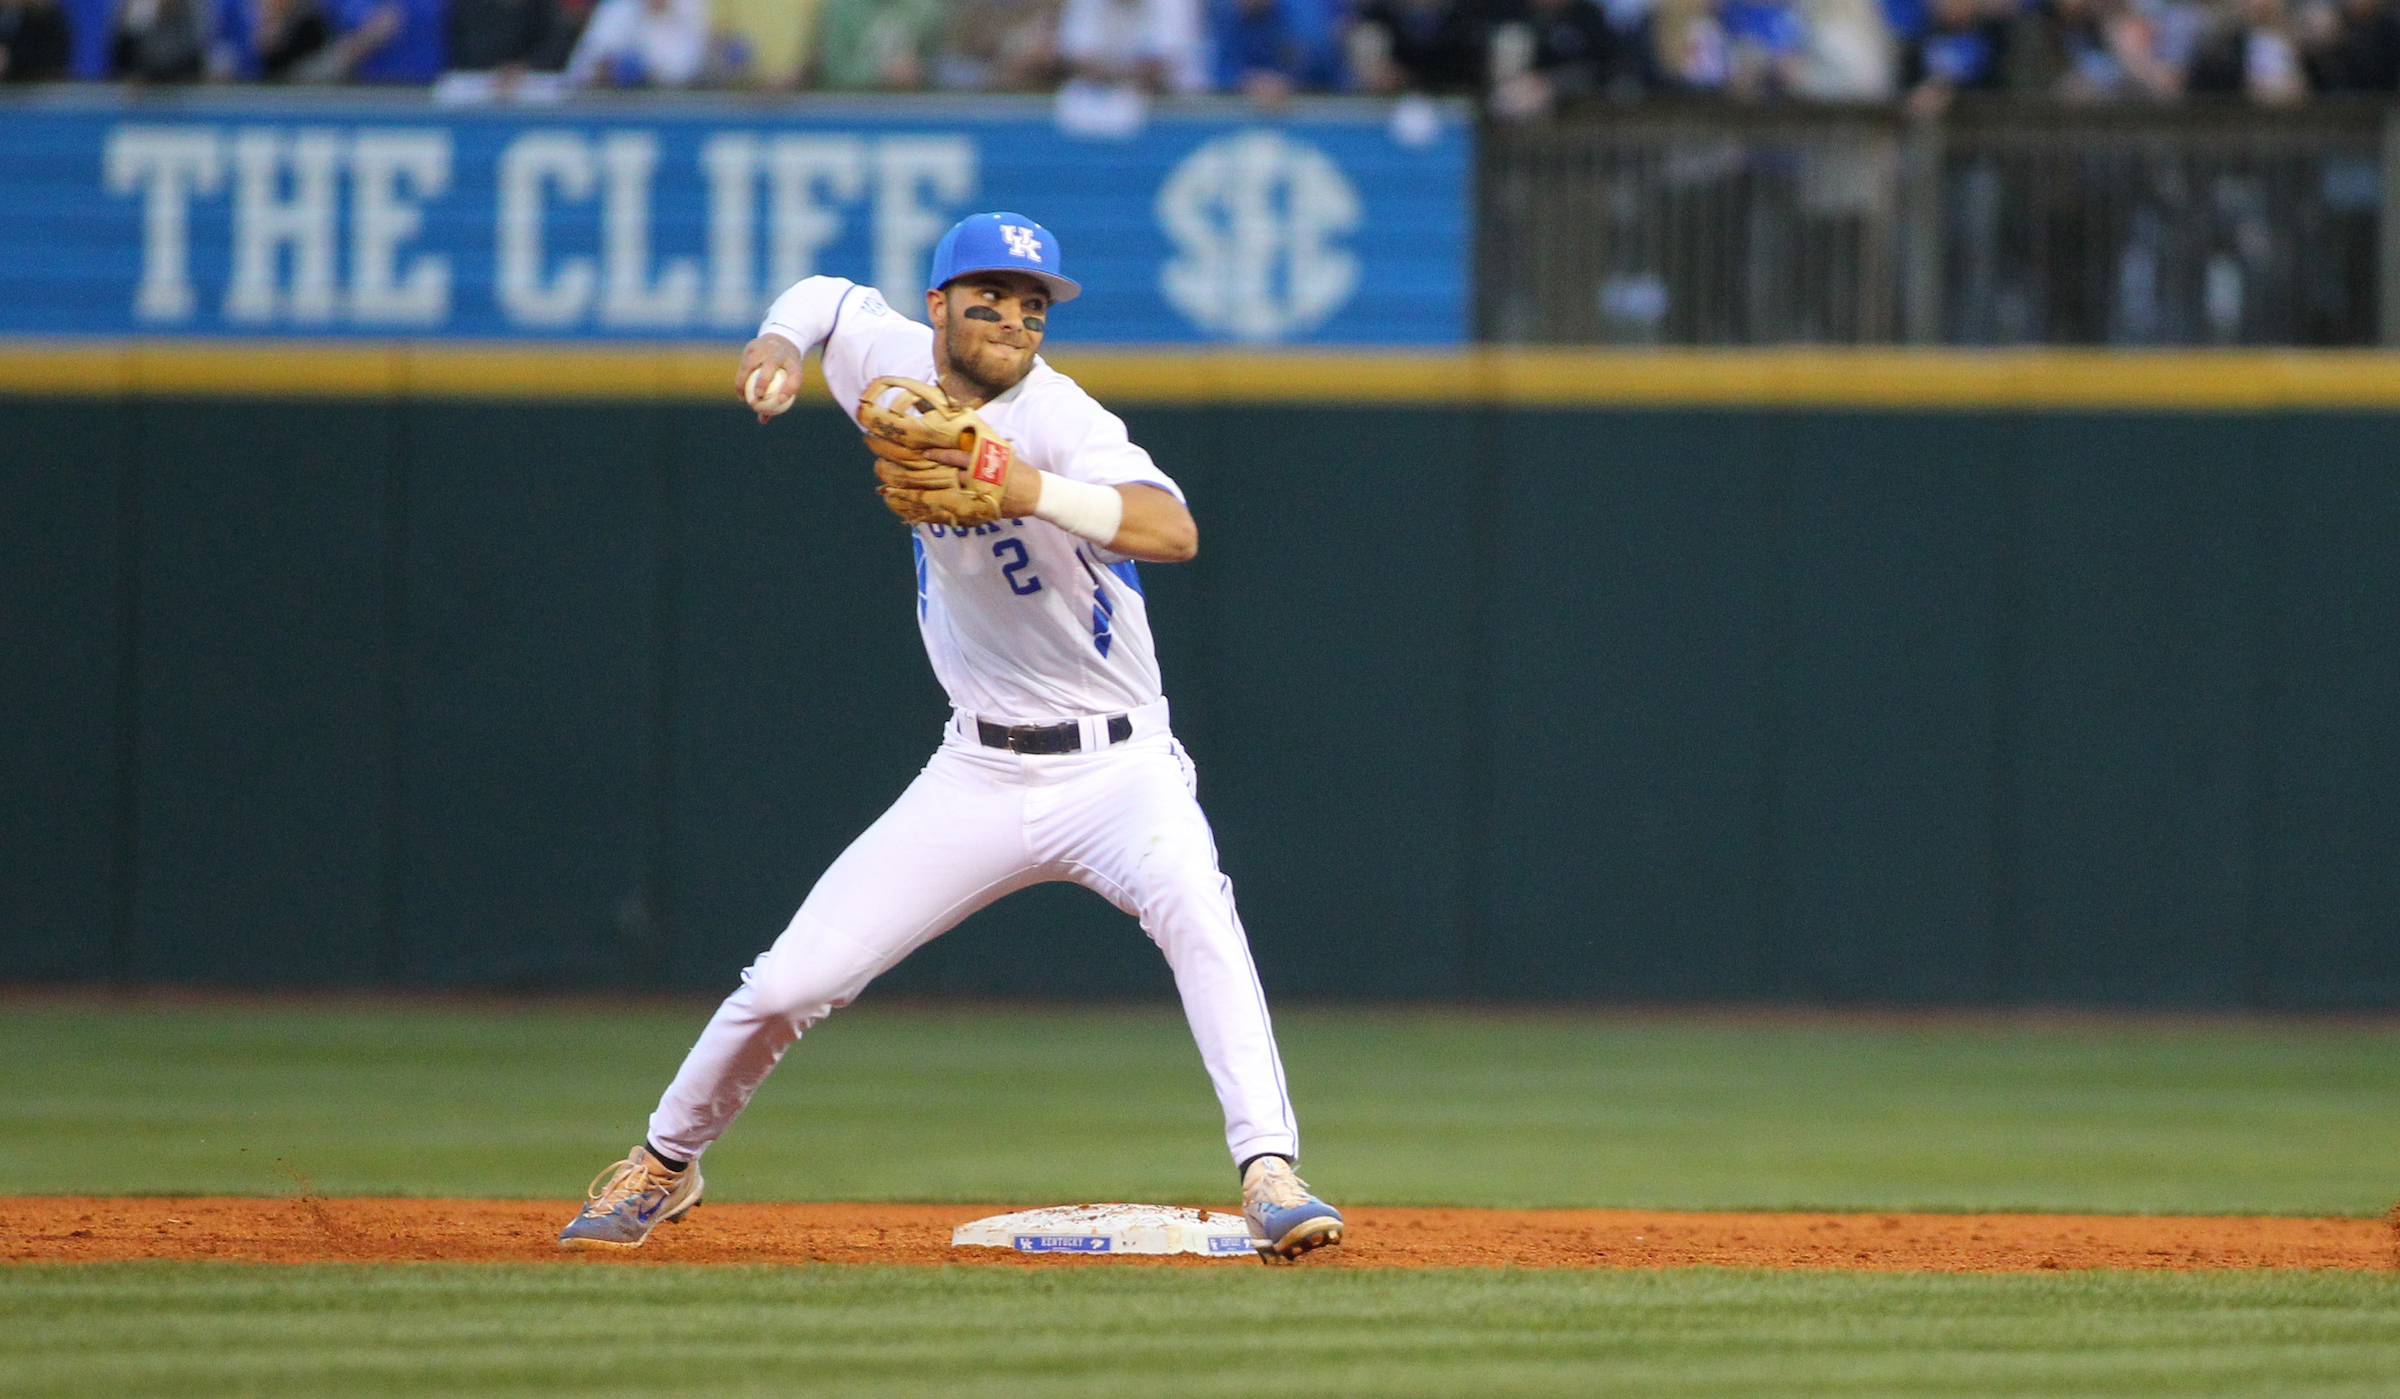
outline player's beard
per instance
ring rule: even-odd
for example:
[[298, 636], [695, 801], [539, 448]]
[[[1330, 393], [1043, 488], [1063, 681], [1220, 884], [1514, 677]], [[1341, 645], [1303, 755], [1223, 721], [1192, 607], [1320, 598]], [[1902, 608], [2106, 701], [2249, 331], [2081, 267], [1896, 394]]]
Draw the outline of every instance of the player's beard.
[[1026, 376], [1032, 366], [1038, 342], [1025, 348], [1019, 356], [1011, 354], [1011, 348], [976, 337], [954, 313], [948, 320], [943, 332], [945, 352], [949, 371], [975, 387], [986, 402], [1005, 392]]

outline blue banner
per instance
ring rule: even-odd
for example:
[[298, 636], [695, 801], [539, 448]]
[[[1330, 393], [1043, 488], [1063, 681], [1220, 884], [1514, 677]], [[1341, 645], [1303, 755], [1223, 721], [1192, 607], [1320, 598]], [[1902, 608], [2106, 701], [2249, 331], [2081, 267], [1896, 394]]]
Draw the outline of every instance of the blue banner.
[[919, 314], [928, 251], [957, 216], [990, 209], [1023, 213], [1053, 229], [1085, 294], [1056, 315], [1059, 338], [1084, 342], [1453, 343], [1467, 338], [1471, 129], [1450, 114], [1402, 122], [1361, 103], [1296, 109], [1276, 120], [1233, 106], [1158, 113], [1130, 137], [1093, 140], [1064, 133], [1037, 100], [940, 105], [581, 101], [545, 107], [457, 108], [411, 99], [255, 97], [12, 103], [0, 108], [0, 334], [72, 335], [697, 339], [746, 331], [781, 287], [816, 272], [877, 284], [894, 304]]

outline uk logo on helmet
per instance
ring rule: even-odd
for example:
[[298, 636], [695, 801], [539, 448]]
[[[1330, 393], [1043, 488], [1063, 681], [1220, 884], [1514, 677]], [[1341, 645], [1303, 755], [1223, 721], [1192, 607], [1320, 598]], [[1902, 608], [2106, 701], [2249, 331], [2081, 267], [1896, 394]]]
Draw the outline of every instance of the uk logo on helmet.
[[1039, 243], [1034, 230], [1023, 226], [1002, 224], [1000, 228], [1011, 254], [1038, 263], [1042, 262]]

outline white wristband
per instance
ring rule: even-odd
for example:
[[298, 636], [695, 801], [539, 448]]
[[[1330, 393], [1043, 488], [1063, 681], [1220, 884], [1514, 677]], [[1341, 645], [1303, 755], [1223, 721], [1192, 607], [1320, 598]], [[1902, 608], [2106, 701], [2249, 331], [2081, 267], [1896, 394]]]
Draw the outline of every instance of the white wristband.
[[1046, 471], [1040, 472], [1040, 491], [1032, 516], [1104, 547], [1114, 540], [1122, 526], [1124, 498], [1115, 488], [1073, 480]]

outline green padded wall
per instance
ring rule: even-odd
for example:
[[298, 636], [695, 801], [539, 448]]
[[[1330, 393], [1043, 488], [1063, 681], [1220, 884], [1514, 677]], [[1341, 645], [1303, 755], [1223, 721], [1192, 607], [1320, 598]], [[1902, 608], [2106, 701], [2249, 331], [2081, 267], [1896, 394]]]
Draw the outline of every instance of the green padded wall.
[[[2339, 1006], [2400, 1005], [2400, 417], [2362, 413], [1381, 410], [1346, 420], [1337, 446], [1318, 407], [1133, 408], [1133, 430], [1188, 487], [1203, 525], [1200, 560], [1143, 572], [1178, 718], [1270, 989], [1283, 995], [1411, 999]], [[944, 712], [914, 636], [907, 542], [869, 493], [848, 425], [825, 409], [759, 428], [737, 412], [682, 404], [0, 400], [0, 706], [0, 980], [717, 989], [779, 930], [814, 875], [922, 764]], [[1134, 924], [1081, 890], [1056, 886], [1006, 900], [892, 972], [887, 990], [998, 996], [1165, 995], [1166, 973]]]

